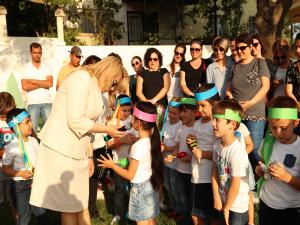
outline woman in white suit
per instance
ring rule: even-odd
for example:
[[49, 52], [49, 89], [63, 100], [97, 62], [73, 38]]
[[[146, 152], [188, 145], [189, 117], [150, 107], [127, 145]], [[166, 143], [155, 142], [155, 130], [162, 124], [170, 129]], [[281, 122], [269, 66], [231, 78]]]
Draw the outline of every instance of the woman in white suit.
[[106, 58], [95, 64], [85, 66], [80, 70], [74, 72], [63, 82], [56, 95], [50, 115], [40, 134], [41, 142], [36, 166], [34, 176], [30, 204], [49, 209], [62, 212], [62, 225], [88, 225], [91, 223], [88, 211], [88, 202], [89, 168], [93, 168], [92, 153], [88, 147], [92, 142], [94, 137], [93, 133], [106, 133], [114, 137], [120, 137], [124, 133], [119, 131], [113, 126], [107, 126], [103, 124], [98, 124], [94, 121], [105, 111], [102, 99], [102, 93], [106, 92], [113, 93], [128, 75], [123, 66], [121, 60], [112, 56]]

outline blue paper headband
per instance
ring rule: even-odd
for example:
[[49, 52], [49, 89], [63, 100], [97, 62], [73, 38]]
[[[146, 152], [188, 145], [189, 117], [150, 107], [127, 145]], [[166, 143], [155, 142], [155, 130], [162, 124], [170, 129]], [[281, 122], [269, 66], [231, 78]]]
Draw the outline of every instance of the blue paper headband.
[[129, 103], [131, 104], [132, 102], [130, 97], [124, 97], [120, 99], [117, 101], [121, 104], [119, 105], [123, 105]]
[[178, 108], [180, 106], [180, 102], [172, 101], [170, 101], [169, 104], [169, 106], [176, 108]]
[[199, 92], [195, 93], [195, 97], [197, 101], [201, 101], [206, 100], [216, 95], [218, 92], [217, 88], [214, 85], [214, 87], [209, 90], [208, 90], [204, 92]]
[[20, 114], [15, 117], [14, 116], [12, 120], [8, 122], [8, 126], [11, 128], [12, 128], [23, 121], [26, 118], [31, 116], [25, 111], [22, 111]]

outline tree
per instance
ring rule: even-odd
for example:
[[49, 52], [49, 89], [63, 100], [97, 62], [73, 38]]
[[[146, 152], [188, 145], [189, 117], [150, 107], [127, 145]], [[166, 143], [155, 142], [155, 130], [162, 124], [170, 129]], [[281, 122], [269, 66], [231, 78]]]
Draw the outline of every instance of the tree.
[[257, 12], [256, 16], [255, 21], [256, 26], [260, 34], [264, 37], [267, 51], [266, 57], [271, 57], [272, 53], [271, 48], [276, 38], [280, 38], [282, 31], [284, 27], [284, 21], [286, 16], [289, 9], [293, 5], [293, 0], [257, 0]]

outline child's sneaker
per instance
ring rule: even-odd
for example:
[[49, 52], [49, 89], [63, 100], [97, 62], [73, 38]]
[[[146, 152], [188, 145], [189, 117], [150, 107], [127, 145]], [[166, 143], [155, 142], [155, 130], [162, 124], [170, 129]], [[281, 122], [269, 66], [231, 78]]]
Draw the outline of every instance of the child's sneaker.
[[115, 215], [110, 224], [113, 225], [117, 224], [121, 219], [120, 216], [116, 215], [116, 217]]

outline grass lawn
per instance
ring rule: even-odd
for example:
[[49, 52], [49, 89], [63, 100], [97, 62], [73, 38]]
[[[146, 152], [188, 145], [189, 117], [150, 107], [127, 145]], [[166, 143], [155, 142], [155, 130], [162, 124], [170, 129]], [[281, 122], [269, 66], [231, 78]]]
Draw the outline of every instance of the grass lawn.
[[[109, 225], [112, 219], [112, 215], [107, 213], [107, 212], [104, 201], [102, 200], [98, 200], [97, 204], [101, 215], [105, 220], [106, 221], [101, 223], [99, 219], [93, 219], [92, 221], [92, 225]], [[10, 212], [9, 205], [5, 203], [4, 203], [0, 205], [0, 225], [14, 225], [14, 222]], [[174, 221], [167, 218], [164, 213], [161, 213], [157, 219], [157, 224], [160, 225], [175, 225]], [[49, 221], [49, 225], [59, 225], [60, 223], [60, 218], [58, 213], [54, 212], [50, 212], [48, 213]], [[30, 224], [31, 225], [37, 225], [36, 220], [33, 218]]]

